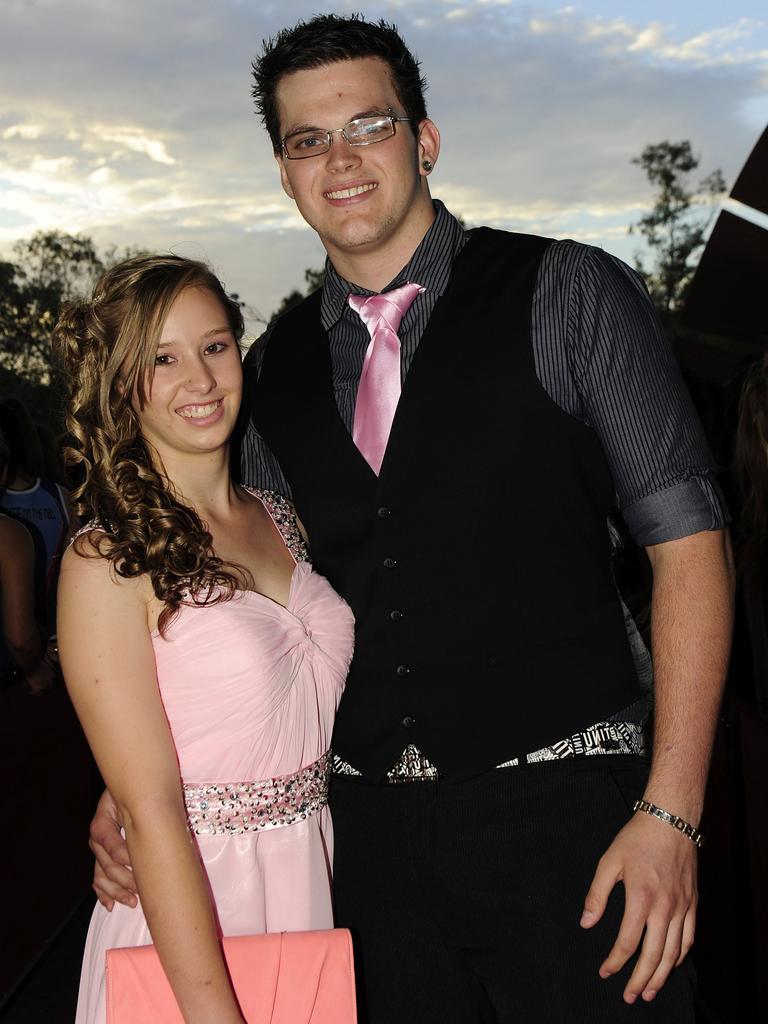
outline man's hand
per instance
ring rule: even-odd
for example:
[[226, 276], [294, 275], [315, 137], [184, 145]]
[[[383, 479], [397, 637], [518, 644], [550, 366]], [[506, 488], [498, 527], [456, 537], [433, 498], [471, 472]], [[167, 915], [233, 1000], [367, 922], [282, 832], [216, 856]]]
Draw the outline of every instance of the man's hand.
[[[653, 759], [643, 798], [697, 825], [701, 817], [708, 764], [728, 658], [732, 617], [733, 574], [730, 544], [725, 531], [704, 531], [646, 548], [653, 569], [652, 648], [654, 671], [654, 724]], [[675, 966], [683, 960], [693, 942], [695, 928], [697, 852], [694, 843], [668, 825], [641, 813], [633, 815], [601, 859], [586, 899], [582, 927], [592, 927], [602, 916], [609, 896], [618, 880], [625, 885], [625, 909], [617, 940], [599, 971], [603, 978], [618, 972], [643, 942], [639, 957], [623, 995], [626, 1002], [653, 999]]]
[[137, 906], [135, 882], [130, 864], [127, 846], [121, 832], [121, 826], [118, 816], [118, 810], [109, 792], [105, 790], [100, 799], [90, 827], [89, 846], [96, 859], [94, 873], [93, 888], [101, 904], [110, 912], [116, 901], [130, 907]]
[[690, 840], [664, 823], [636, 813], [618, 835], [601, 859], [586, 898], [581, 924], [585, 929], [594, 926], [602, 917], [609, 895], [618, 881], [622, 881], [625, 889], [625, 910], [616, 942], [600, 968], [600, 977], [607, 978], [620, 970], [642, 942], [642, 948], [634, 970], [624, 990], [624, 1002], [634, 1003], [639, 995], [649, 1002], [664, 985], [672, 969], [682, 962], [693, 943], [697, 897], [697, 848]]

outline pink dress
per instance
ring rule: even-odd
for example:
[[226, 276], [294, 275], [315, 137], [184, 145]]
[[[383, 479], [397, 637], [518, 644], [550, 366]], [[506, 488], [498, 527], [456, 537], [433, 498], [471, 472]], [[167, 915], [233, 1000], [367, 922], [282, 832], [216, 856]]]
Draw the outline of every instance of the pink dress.
[[[165, 636], [152, 635], [160, 691], [178, 755], [190, 823], [210, 885], [221, 933], [231, 935], [327, 928], [332, 926], [331, 890], [332, 826], [323, 796], [332, 726], [353, 650], [353, 614], [324, 578], [313, 572], [288, 504], [272, 492], [254, 492], [262, 501], [296, 561], [286, 607], [254, 592], [240, 592], [232, 600], [206, 607], [184, 605]], [[116, 905], [110, 914], [97, 903], [90, 925], [83, 960], [76, 1024], [101, 1024], [106, 1020], [104, 973], [107, 948], [148, 944], [152, 941], [142, 910]], [[297, 776], [286, 789], [283, 776]]]

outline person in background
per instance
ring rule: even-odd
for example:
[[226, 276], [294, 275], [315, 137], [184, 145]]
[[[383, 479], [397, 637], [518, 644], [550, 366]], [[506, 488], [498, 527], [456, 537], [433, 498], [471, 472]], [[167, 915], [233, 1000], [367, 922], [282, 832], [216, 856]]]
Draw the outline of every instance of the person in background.
[[[34, 596], [35, 553], [32, 538], [25, 526], [7, 515], [0, 513], [0, 604], [2, 608], [2, 634], [0, 638], [0, 686], [10, 685], [20, 677], [30, 695], [40, 695], [52, 687], [55, 676], [54, 669], [46, 653], [41, 624], [36, 620]], [[0, 432], [0, 487], [6, 475], [10, 451], [4, 437]]]
[[734, 458], [735, 474], [742, 500], [738, 526], [736, 551], [738, 575], [751, 645], [753, 682], [755, 695], [763, 706], [768, 708], [768, 351], [757, 359], [745, 378], [741, 395]]
[[35, 426], [38, 436], [43, 462], [41, 477], [66, 489], [69, 485], [62, 457], [61, 444], [49, 426], [36, 422]]
[[6, 437], [10, 451], [6, 480], [0, 491], [0, 510], [23, 522], [31, 534], [35, 549], [35, 600], [38, 615], [44, 623], [50, 637], [55, 634], [57, 585], [60, 562], [70, 531], [69, 491], [60, 483], [46, 475], [46, 459], [38, 429], [24, 405], [17, 399], [9, 398], [0, 402], [0, 426]]

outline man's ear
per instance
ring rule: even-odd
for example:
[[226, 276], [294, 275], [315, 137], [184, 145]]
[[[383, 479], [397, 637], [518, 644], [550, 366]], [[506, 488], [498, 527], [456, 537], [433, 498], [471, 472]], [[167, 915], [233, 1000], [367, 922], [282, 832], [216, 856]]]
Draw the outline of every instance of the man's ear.
[[[417, 144], [419, 168], [419, 173], [425, 177], [436, 165], [440, 150], [440, 135], [437, 126], [428, 118], [419, 123], [418, 129]], [[424, 166], [426, 161], [428, 167]]]
[[278, 165], [282, 187], [286, 194], [294, 201], [295, 197], [289, 181], [285, 165], [285, 159], [281, 153], [276, 153], [275, 158]]

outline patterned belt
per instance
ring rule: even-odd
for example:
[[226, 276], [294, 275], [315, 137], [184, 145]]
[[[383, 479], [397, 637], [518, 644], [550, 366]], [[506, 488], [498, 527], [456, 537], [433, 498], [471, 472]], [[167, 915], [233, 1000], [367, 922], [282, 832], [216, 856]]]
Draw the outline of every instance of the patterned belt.
[[[597, 723], [588, 729], [529, 754], [502, 763], [496, 768], [504, 768], [540, 762], [595, 755], [628, 754], [644, 756], [646, 752], [644, 727], [636, 723], [611, 721]], [[440, 777], [439, 771], [418, 748], [409, 744], [387, 774], [386, 782], [391, 784], [435, 780]], [[361, 772], [334, 754], [332, 769], [335, 774], [360, 777]]]
[[331, 756], [329, 751], [316, 761], [298, 772], [262, 781], [230, 783], [183, 784], [183, 791], [190, 831], [198, 835], [228, 835], [269, 829], [293, 824], [315, 814], [327, 804], [329, 775], [331, 768]]

